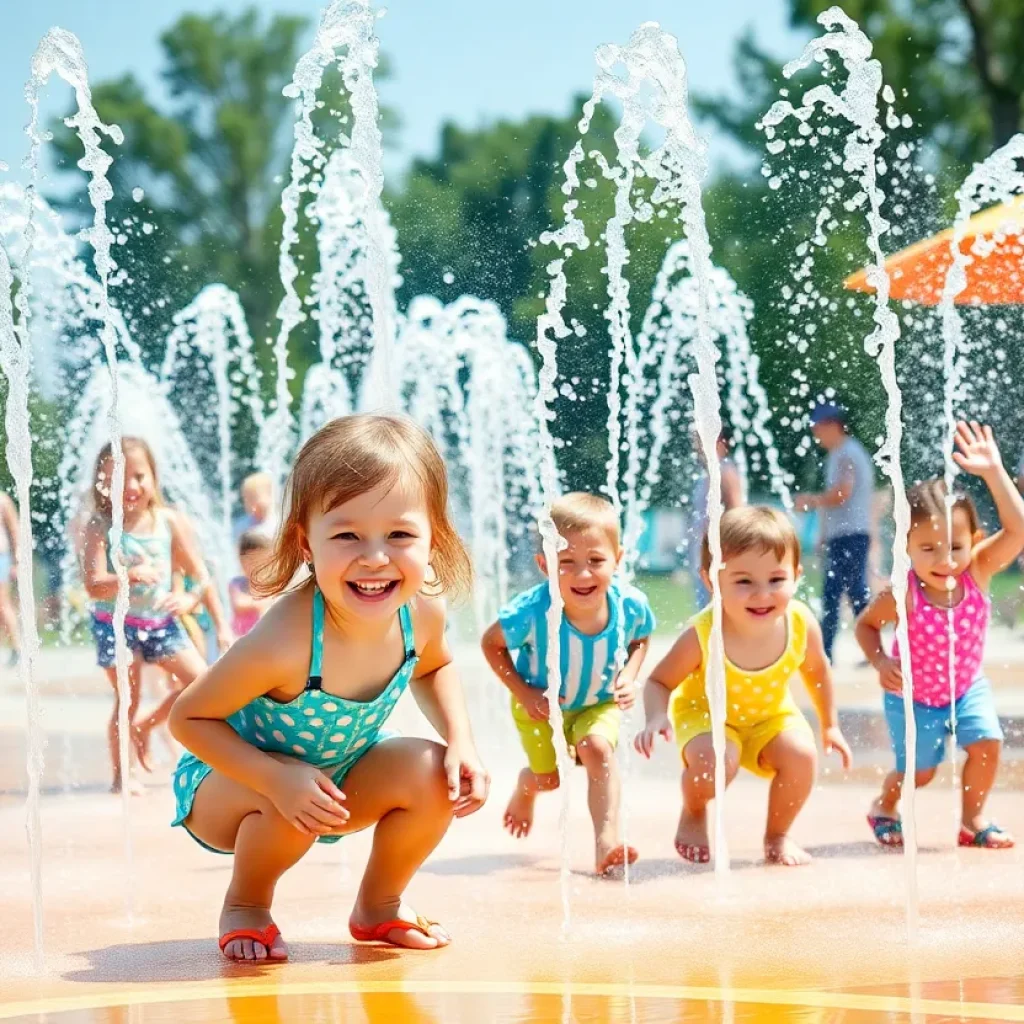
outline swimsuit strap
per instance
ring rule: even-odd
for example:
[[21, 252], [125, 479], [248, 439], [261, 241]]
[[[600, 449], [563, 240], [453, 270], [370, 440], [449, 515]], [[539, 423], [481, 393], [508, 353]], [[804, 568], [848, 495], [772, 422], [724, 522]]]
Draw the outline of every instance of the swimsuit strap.
[[318, 587], [314, 583], [312, 637], [312, 644], [309, 675], [307, 680], [306, 689], [320, 690], [322, 685], [323, 640], [324, 634], [325, 607], [322, 595]]
[[415, 659], [416, 655], [414, 633], [411, 614], [408, 605], [403, 605], [399, 610], [399, 616], [406, 662]]
[[[309, 675], [305, 689], [320, 690], [322, 686], [323, 645], [325, 613], [324, 599], [318, 587], [314, 586], [313, 609], [312, 644]], [[399, 616], [406, 662], [414, 660], [416, 656], [412, 618], [408, 606], [404, 605], [399, 609]]]

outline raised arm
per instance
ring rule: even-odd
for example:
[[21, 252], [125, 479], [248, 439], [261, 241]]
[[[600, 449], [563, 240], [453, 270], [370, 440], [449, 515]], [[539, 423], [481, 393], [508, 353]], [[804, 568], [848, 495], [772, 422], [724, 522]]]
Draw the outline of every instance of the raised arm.
[[416, 635], [425, 638], [410, 688], [422, 712], [447, 745], [445, 763], [450, 797], [455, 803], [454, 813], [459, 818], [480, 809], [487, 797], [490, 781], [476, 751], [462, 686], [453, 662], [445, 631], [446, 613], [444, 601], [440, 598], [418, 597], [414, 606], [414, 618]]
[[849, 768], [852, 762], [852, 753], [839, 727], [830, 663], [826, 657], [820, 625], [812, 618], [807, 618], [807, 646], [801, 673], [817, 714], [821, 730], [823, 749], [827, 754], [834, 750], [840, 754], [844, 768]]
[[987, 589], [992, 577], [1013, 563], [1024, 547], [1024, 499], [1006, 470], [990, 427], [973, 422], [969, 424], [961, 422], [957, 428], [953, 458], [961, 469], [984, 480], [993, 498], [1001, 527], [991, 535], [980, 540], [973, 549], [971, 573], [981, 589]]

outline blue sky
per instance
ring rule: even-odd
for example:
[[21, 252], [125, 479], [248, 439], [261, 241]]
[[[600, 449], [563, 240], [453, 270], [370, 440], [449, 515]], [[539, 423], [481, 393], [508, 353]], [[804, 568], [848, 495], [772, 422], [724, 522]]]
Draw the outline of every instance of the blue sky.
[[[404, 121], [398, 149], [387, 156], [387, 172], [397, 174], [412, 156], [433, 154], [440, 125], [447, 119], [469, 127], [500, 117], [516, 118], [534, 112], [564, 113], [573, 93], [590, 88], [594, 48], [604, 42], [624, 42], [639, 23], [653, 19], [678, 37], [694, 91], [728, 91], [735, 87], [731, 61], [734, 43], [747, 26], [753, 26], [764, 44], [783, 57], [796, 56], [804, 40], [788, 28], [783, 0], [539, 0], [393, 0], [377, 31], [394, 67], [395, 77], [381, 88], [382, 101], [396, 108]], [[10, 0], [0, 45], [0, 158], [16, 172], [27, 148], [23, 128], [28, 116], [22, 97], [32, 52], [48, 28], [58, 25], [75, 33], [82, 40], [93, 82], [132, 70], [155, 95], [160, 96], [158, 34], [182, 13], [243, 9], [255, 3], [262, 10], [305, 13], [316, 19], [322, 4], [314, 0]], [[63, 110], [68, 98], [61, 85], [51, 85], [43, 105], [44, 113]], [[729, 159], [730, 149], [712, 139], [712, 157]]]

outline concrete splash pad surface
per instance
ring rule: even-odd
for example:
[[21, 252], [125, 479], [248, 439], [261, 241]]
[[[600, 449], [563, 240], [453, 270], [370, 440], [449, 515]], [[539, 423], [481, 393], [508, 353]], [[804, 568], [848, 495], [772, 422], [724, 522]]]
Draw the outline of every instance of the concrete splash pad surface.
[[[67, 735], [74, 740], [77, 792], [46, 795], [43, 801], [46, 964], [42, 978], [33, 973], [31, 907], [20, 768], [10, 755], [2, 758], [0, 818], [0, 1020], [44, 1022], [327, 1021], [667, 1021], [716, 1020], [843, 1021], [1024, 1020], [1024, 849], [999, 852], [954, 849], [954, 800], [947, 783], [919, 795], [921, 926], [916, 945], [906, 943], [903, 859], [875, 846], [863, 817], [874, 788], [852, 782], [820, 785], [797, 824], [795, 834], [817, 857], [806, 869], [765, 868], [759, 858], [767, 789], [756, 779], [741, 779], [728, 794], [733, 873], [721, 882], [708, 868], [683, 865], [671, 846], [679, 802], [675, 752], [666, 745], [650, 765], [627, 760], [628, 837], [642, 852], [629, 886], [588, 876], [592, 853], [582, 771], [571, 779], [570, 857], [572, 921], [563, 937], [559, 879], [558, 795], [540, 801], [534, 835], [518, 843], [503, 833], [499, 822], [520, 761], [512, 729], [487, 687], [470, 688], [479, 743], [494, 777], [491, 801], [478, 815], [457, 823], [411, 885], [408, 898], [419, 911], [444, 921], [455, 941], [441, 952], [416, 953], [350, 942], [345, 924], [371, 838], [365, 832], [333, 847], [318, 847], [280, 884], [274, 912], [292, 951], [292, 963], [273, 967], [235, 966], [220, 959], [213, 937], [231, 860], [206, 853], [180, 831], [167, 828], [172, 798], [164, 770], [132, 805], [133, 861], [126, 864], [120, 801], [100, 791], [106, 770], [100, 727], [110, 709], [105, 693], [46, 704], [51, 772], [57, 773]], [[993, 814], [1008, 828], [1024, 836], [1024, 800], [1017, 790], [1001, 790], [992, 799]], [[18, 751], [20, 716], [5, 702], [4, 747]], [[396, 715], [404, 732], [423, 731], [413, 706], [404, 703]]]

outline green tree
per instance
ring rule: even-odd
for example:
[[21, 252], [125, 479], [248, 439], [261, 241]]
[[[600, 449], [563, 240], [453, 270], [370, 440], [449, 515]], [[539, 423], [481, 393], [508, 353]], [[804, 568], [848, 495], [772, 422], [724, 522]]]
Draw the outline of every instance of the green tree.
[[[793, 172], [781, 190], [773, 192], [758, 166], [766, 159], [765, 137], [756, 124], [785, 87], [797, 97], [806, 78], [787, 83], [782, 74], [783, 61], [765, 51], [749, 33], [736, 46], [737, 99], [700, 96], [694, 100], [697, 112], [744, 147], [754, 160], [749, 169], [721, 174], [704, 196], [717, 260], [729, 269], [754, 301], [758, 314], [751, 331], [772, 405], [781, 416], [799, 413], [816, 394], [833, 385], [854, 408], [854, 426], [865, 440], [882, 434], [884, 403], [875, 366], [861, 346], [871, 327], [869, 299], [852, 297], [841, 289], [845, 276], [868, 261], [863, 216], [846, 214], [815, 256], [808, 280], [794, 283], [795, 250], [814, 234], [815, 218], [823, 202], [819, 188], [830, 176], [827, 144], [788, 158]], [[915, 125], [908, 132], [894, 132], [884, 154], [890, 172], [898, 163], [896, 143], [917, 140], [916, 166], [881, 179], [888, 198], [884, 210], [894, 226], [884, 245], [889, 252], [949, 224], [951, 196], [972, 162], [983, 158], [1021, 128], [1024, 75], [1016, 56], [1024, 35], [1023, 0], [850, 0], [841, 7], [868, 34], [901, 113], [909, 113]], [[904, 335], [898, 351], [911, 432], [923, 433], [941, 377], [928, 350], [941, 334], [931, 310], [903, 311]], [[789, 0], [790, 24], [813, 35], [823, 31], [816, 17], [833, 4], [823, 0]], [[804, 476], [814, 473], [784, 442], [780, 447], [789, 467]], [[788, 295], [792, 288], [806, 287], [815, 304], [796, 309]], [[803, 352], [794, 346], [797, 332], [809, 324], [817, 331]], [[973, 329], [985, 333], [985, 312], [981, 312]], [[927, 457], [918, 466], [923, 473], [935, 471]]]
[[[132, 75], [93, 85], [93, 102], [102, 120], [119, 125], [126, 136], [123, 146], [109, 148], [114, 161], [109, 175], [115, 192], [107, 216], [123, 235], [115, 255], [131, 284], [115, 293], [145, 350], [166, 334], [169, 314], [185, 305], [206, 283], [221, 282], [238, 291], [255, 339], [274, 334], [274, 316], [282, 293], [277, 267], [281, 223], [280, 194], [287, 179], [295, 102], [282, 95], [312, 28], [307, 18], [277, 15], [265, 22], [254, 7], [240, 14], [185, 15], [161, 36], [168, 102], [159, 105]], [[349, 110], [347, 95], [335, 68], [325, 75], [316, 116], [318, 134], [331, 150]], [[54, 125], [60, 168], [78, 175], [82, 184], [64, 206], [91, 217], [83, 174], [75, 166], [81, 155], [80, 143], [66, 126]], [[298, 362], [308, 361], [312, 331], [297, 338]], [[313, 246], [304, 238], [300, 255], [309, 265]], [[384, 127], [393, 128], [396, 119], [385, 111]], [[145, 192], [138, 204], [132, 194], [137, 187]], [[377, 77], [388, 75], [383, 60]], [[308, 287], [308, 275], [303, 275], [299, 286]]]
[[[1024, 127], [1024, 64], [1018, 59], [1024, 45], [1024, 0], [843, 0], [842, 9], [859, 24], [872, 41], [874, 54], [883, 64], [887, 81], [915, 120], [917, 134], [933, 148], [944, 165], [964, 165], [982, 159]], [[739, 141], [760, 147], [754, 124], [782, 83], [781, 63], [761, 48], [749, 33], [737, 46], [735, 62], [743, 100], [703, 99], [698, 106]], [[821, 31], [816, 18], [834, 4], [827, 0], [788, 0], [790, 25], [814, 33]]]

